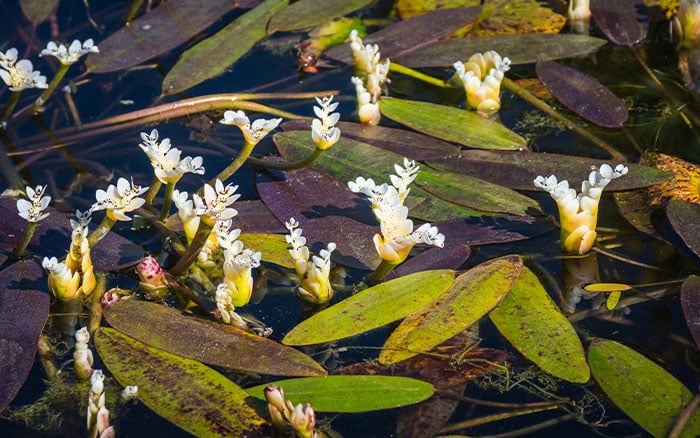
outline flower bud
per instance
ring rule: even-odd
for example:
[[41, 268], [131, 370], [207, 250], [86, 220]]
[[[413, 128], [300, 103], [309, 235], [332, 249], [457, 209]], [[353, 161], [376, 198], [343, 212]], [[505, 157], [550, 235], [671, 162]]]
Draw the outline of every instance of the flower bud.
[[164, 272], [155, 258], [148, 256], [137, 266], [137, 273], [140, 279], [139, 288], [148, 300], [161, 300], [169, 293], [169, 288]]

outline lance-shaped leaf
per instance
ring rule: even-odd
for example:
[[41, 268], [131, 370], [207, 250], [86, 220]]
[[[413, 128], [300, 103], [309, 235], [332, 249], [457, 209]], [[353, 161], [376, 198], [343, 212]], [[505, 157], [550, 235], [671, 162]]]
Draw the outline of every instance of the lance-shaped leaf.
[[294, 269], [294, 262], [289, 252], [290, 247], [286, 240], [284, 235], [278, 234], [260, 234], [246, 233], [240, 235], [238, 239], [244, 243], [245, 247], [257, 252], [261, 252], [261, 257], [263, 261], [272, 263], [290, 269]]
[[286, 6], [287, 2], [283, 0], [265, 0], [263, 3], [250, 10], [212, 36], [202, 41], [193, 47], [185, 51], [165, 77], [162, 86], [163, 95], [174, 94], [185, 90], [222, 73], [249, 51], [255, 44], [266, 36], [266, 27], [271, 16]]
[[666, 210], [666, 214], [670, 223], [674, 230], [690, 250], [698, 257], [700, 257], [700, 233], [698, 233], [698, 225], [700, 222], [700, 205], [689, 202], [677, 200], [671, 200], [668, 204]]
[[457, 143], [465, 146], [482, 149], [517, 150], [526, 148], [526, 140], [501, 124], [480, 116], [475, 112], [453, 107], [425, 102], [404, 100], [393, 98], [382, 98], [379, 103], [381, 113], [388, 118], [405, 125], [417, 131], [443, 140]]
[[46, 280], [42, 269], [39, 264], [30, 259], [20, 261], [3, 270], [0, 275], [0, 412], [4, 411], [20, 390], [31, 370], [37, 349], [37, 343], [48, 317], [50, 297], [46, 292]]
[[495, 307], [505, 297], [520, 274], [522, 267], [522, 261], [519, 256], [508, 256], [483, 263], [458, 276], [446, 292], [428, 305], [408, 316], [392, 333], [385, 343], [379, 357], [380, 363], [385, 364], [400, 362], [423, 352], [427, 352], [439, 344], [464, 331]]
[[[588, 353], [588, 359], [594, 378], [610, 399], [631, 418], [653, 436], [664, 437], [668, 435], [677, 417], [693, 397], [692, 393], [678, 380], [658, 365], [641, 354], [626, 346], [614, 341], [599, 338], [592, 341]], [[700, 435], [700, 411], [696, 410], [691, 417], [680, 435], [682, 437], [696, 437]]]
[[524, 356], [533, 362], [543, 370], [557, 377], [571, 382], [584, 383], [590, 379], [590, 373], [582, 344], [574, 328], [555, 304], [533, 272], [524, 266], [521, 274], [504, 300], [488, 316], [503, 336]]
[[[336, 375], [320, 378], [308, 378], [290, 379], [272, 382], [284, 390], [285, 399], [290, 400], [295, 404], [302, 403], [310, 403], [314, 411], [325, 412], [353, 413], [395, 408], [420, 402], [432, 396], [434, 391], [433, 385], [423, 381], [407, 377], [394, 376], [366, 375]], [[264, 393], [267, 384], [245, 389], [251, 395], [265, 401]]]
[[[602, 160], [576, 156], [544, 153], [516, 152], [503, 152], [476, 150], [463, 151], [461, 158], [442, 161], [432, 161], [427, 164], [437, 169], [466, 174], [517, 190], [541, 190], [534, 187], [533, 180], [539, 175], [547, 176], [554, 174], [561, 180], [565, 179], [574, 187], [580, 186], [581, 181], [587, 180], [592, 166], [599, 167], [606, 162], [612, 165], [618, 164]], [[658, 183], [670, 178], [672, 174], [647, 166], [629, 163], [624, 163], [630, 170], [624, 177], [613, 180], [606, 188], [606, 192], [610, 192], [647, 187]]]
[[427, 270], [448, 269], [458, 270], [467, 260], [471, 254], [471, 250], [469, 246], [463, 243], [458, 243], [452, 242], [446, 239], [445, 246], [441, 248], [431, 248], [417, 255], [412, 256], [406, 261], [395, 268], [387, 275], [386, 279], [391, 279]]
[[460, 219], [433, 223], [445, 236], [446, 242], [457, 243], [465, 243], [472, 246], [512, 242], [531, 238], [551, 231], [554, 227], [552, 222], [541, 217], [523, 216], [482, 216], [465, 219]]
[[200, 361], [209, 364], [254, 373], [289, 376], [320, 376], [326, 374], [325, 370], [316, 362], [308, 356], [297, 350], [287, 347], [267, 338], [261, 337], [227, 325], [183, 315], [175, 309], [166, 306], [144, 301], [126, 300], [115, 304], [107, 308], [104, 313], [106, 319], [111, 326], [117, 330], [152, 346], [176, 355]]
[[221, 2], [215, 1], [203, 2], [199, 0], [171, 0], [160, 3], [156, 8], [115, 32], [106, 39], [98, 42], [100, 53], [90, 53], [85, 61], [90, 72], [101, 73], [121, 70], [134, 66], [171, 50], [196, 35], [219, 19], [233, 7], [233, 2]]
[[316, 314], [297, 325], [283, 338], [283, 343], [290, 345], [307, 345], [324, 343], [360, 334], [393, 322], [426, 305], [448, 289], [454, 278], [454, 270], [436, 270], [416, 273], [385, 282], [362, 291]]
[[95, 346], [101, 360], [120, 385], [136, 385], [138, 389], [138, 399], [160, 416], [186, 431], [199, 437], [243, 436], [254, 437], [268, 436], [262, 431], [265, 421], [244, 400], [249, 396], [247, 392], [214, 370], [196, 361], [168, 353], [140, 342], [113, 329], [104, 328], [95, 333]]
[[646, 22], [648, 18], [647, 9], [643, 2], [639, 0], [607, 0], [591, 2], [591, 13], [597, 27], [614, 43], [618, 45], [628, 46], [632, 46], [643, 39], [646, 34]]
[[550, 61], [541, 61], [536, 64], [536, 69], [538, 76], [548, 90], [565, 106], [583, 118], [599, 126], [610, 128], [622, 127], [629, 115], [624, 103], [609, 90], [592, 77], [574, 68]]
[[[325, 151], [321, 157], [314, 161], [313, 165], [327, 171], [342, 182], [353, 181], [359, 176], [367, 178], [372, 178], [378, 183], [389, 182], [389, 175], [393, 172], [395, 164], [402, 164], [404, 156], [381, 149], [368, 144], [341, 137], [338, 143], [333, 147]], [[404, 204], [409, 207], [409, 216], [431, 222], [473, 216], [480, 216], [484, 214], [455, 204], [448, 203], [425, 191], [414, 184]], [[302, 159], [309, 156], [316, 148], [310, 140], [308, 131], [292, 131], [275, 134], [274, 141], [281, 155], [290, 161]], [[362, 198], [356, 196], [356, 203]]]
[[687, 278], [684, 281], [681, 288], [681, 302], [684, 315], [689, 328], [697, 346], [700, 348], [700, 276], [692, 275]]
[[341, 17], [364, 7], [375, 0], [300, 0], [293, 3], [288, 7], [275, 14], [270, 20], [268, 27], [268, 33], [273, 33], [279, 31], [285, 32], [303, 30], [326, 23], [337, 17]]
[[476, 38], [472, 37], [442, 40], [402, 55], [397, 61], [399, 64], [414, 68], [431, 67], [452, 67], [457, 60], [466, 61], [475, 53], [493, 50], [504, 56], [508, 57], [513, 65], [534, 63], [541, 60], [546, 61], [580, 56], [593, 52], [606, 43], [603, 39], [583, 35], [565, 34], [534, 34], [500, 35]]

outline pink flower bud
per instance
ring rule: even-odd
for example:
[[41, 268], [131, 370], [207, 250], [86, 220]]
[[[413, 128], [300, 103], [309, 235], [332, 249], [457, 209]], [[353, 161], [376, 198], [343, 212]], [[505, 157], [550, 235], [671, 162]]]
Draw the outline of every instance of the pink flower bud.
[[144, 293], [147, 299], [152, 300], [156, 300], [163, 299], [167, 294], [169, 290], [165, 274], [155, 258], [148, 256], [137, 266], [137, 273], [140, 280], [139, 287]]

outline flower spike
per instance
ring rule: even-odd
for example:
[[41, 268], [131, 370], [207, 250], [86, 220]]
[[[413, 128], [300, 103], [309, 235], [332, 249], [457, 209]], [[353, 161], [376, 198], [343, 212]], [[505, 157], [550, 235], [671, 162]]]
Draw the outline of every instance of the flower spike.
[[335, 126], [340, 117], [340, 113], [331, 113], [337, 108], [338, 104], [332, 102], [334, 96], [328, 96], [321, 99], [315, 98], [319, 106], [314, 106], [314, 113], [318, 118], [313, 120], [311, 125], [312, 133], [312, 140], [318, 149], [325, 150], [334, 145], [340, 139], [340, 129]]

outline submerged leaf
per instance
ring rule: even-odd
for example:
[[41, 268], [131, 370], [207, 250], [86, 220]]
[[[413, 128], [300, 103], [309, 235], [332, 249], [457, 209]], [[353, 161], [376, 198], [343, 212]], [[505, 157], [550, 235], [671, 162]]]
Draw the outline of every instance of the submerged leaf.
[[575, 329], [555, 304], [533, 272], [524, 266], [521, 274], [504, 300], [488, 316], [500, 332], [517, 350], [543, 370], [559, 378], [576, 383], [586, 383], [590, 377], [590, 371], [587, 364], [583, 347]]
[[[319, 25], [323, 24], [337, 17], [341, 17], [364, 7], [375, 0], [300, 0], [293, 3], [288, 7], [275, 14], [271, 19], [268, 25], [268, 33], [272, 33], [280, 31], [285, 32], [303, 30]], [[318, 12], [322, 10], [323, 14]]]
[[472, 111], [432, 103], [389, 98], [382, 98], [379, 103], [382, 115], [422, 133], [447, 141], [454, 142], [465, 146], [482, 149], [517, 150], [526, 148], [526, 140], [501, 124], [485, 118]]
[[426, 305], [446, 290], [454, 279], [454, 270], [436, 270], [416, 273], [385, 282], [362, 291], [316, 314], [297, 325], [283, 338], [283, 343], [290, 345], [307, 345], [324, 343], [360, 334], [393, 322]]
[[612, 42], [618, 45], [631, 46], [642, 40], [645, 36], [646, 32], [647, 11], [643, 2], [639, 0], [607, 0], [603, 1], [592, 2], [590, 7], [592, 17], [598, 27]]
[[609, 90], [592, 77], [574, 68], [550, 61], [540, 61], [535, 65], [538, 76], [548, 90], [563, 104], [572, 111], [587, 120], [599, 126], [610, 128], [622, 127], [629, 115], [624, 103]]
[[670, 223], [674, 230], [682, 240], [685, 245], [698, 257], [700, 257], [700, 233], [698, 233], [698, 225], [700, 222], [700, 204], [677, 200], [671, 200], [668, 204], [666, 210], [666, 214]]
[[[678, 380], [662, 368], [644, 356], [628, 347], [614, 341], [599, 338], [593, 340], [588, 350], [588, 359], [594, 378], [609, 398], [638, 424], [655, 437], [667, 436], [677, 417], [693, 397], [692, 393]], [[689, 438], [700, 436], [700, 411], [696, 410], [689, 420], [680, 436]]]
[[145, 301], [128, 300], [117, 303], [105, 309], [104, 315], [109, 324], [117, 330], [152, 346], [177, 355], [213, 365], [254, 373], [289, 376], [320, 376], [326, 374], [325, 370], [316, 362], [308, 356], [297, 350], [287, 347], [267, 338], [261, 337], [227, 325], [183, 315], [175, 309], [166, 306]]
[[508, 292], [519, 275], [522, 268], [522, 261], [519, 256], [508, 256], [480, 264], [457, 277], [449, 289], [430, 304], [411, 314], [394, 330], [383, 346], [378, 360], [383, 364], [396, 363], [432, 349], [432, 348], [467, 329], [501, 302]]
[[700, 348], [700, 276], [694, 275], [690, 275], [682, 284], [680, 297], [683, 311], [685, 318], [696, 345]]
[[95, 346], [100, 358], [121, 386], [136, 385], [138, 389], [138, 399], [160, 416], [186, 431], [199, 437], [241, 436], [253, 437], [268, 436], [261, 431], [265, 421], [244, 401], [248, 396], [247, 392], [214, 370], [196, 361], [180, 357], [149, 346], [109, 328], [102, 328], [95, 333]]
[[55, 11], [59, 4], [59, 0], [20, 0], [20, 6], [24, 15], [30, 21], [35, 24], [42, 22], [48, 18], [51, 13]]
[[[434, 391], [433, 385], [423, 381], [407, 377], [368, 375], [334, 375], [321, 378], [309, 378], [291, 379], [273, 382], [277, 386], [284, 390], [285, 399], [290, 400], [295, 404], [300, 403], [310, 403], [314, 411], [323, 412], [353, 413], [395, 408], [420, 402], [432, 396]], [[251, 395], [265, 401], [264, 393], [267, 384], [245, 389]]]

